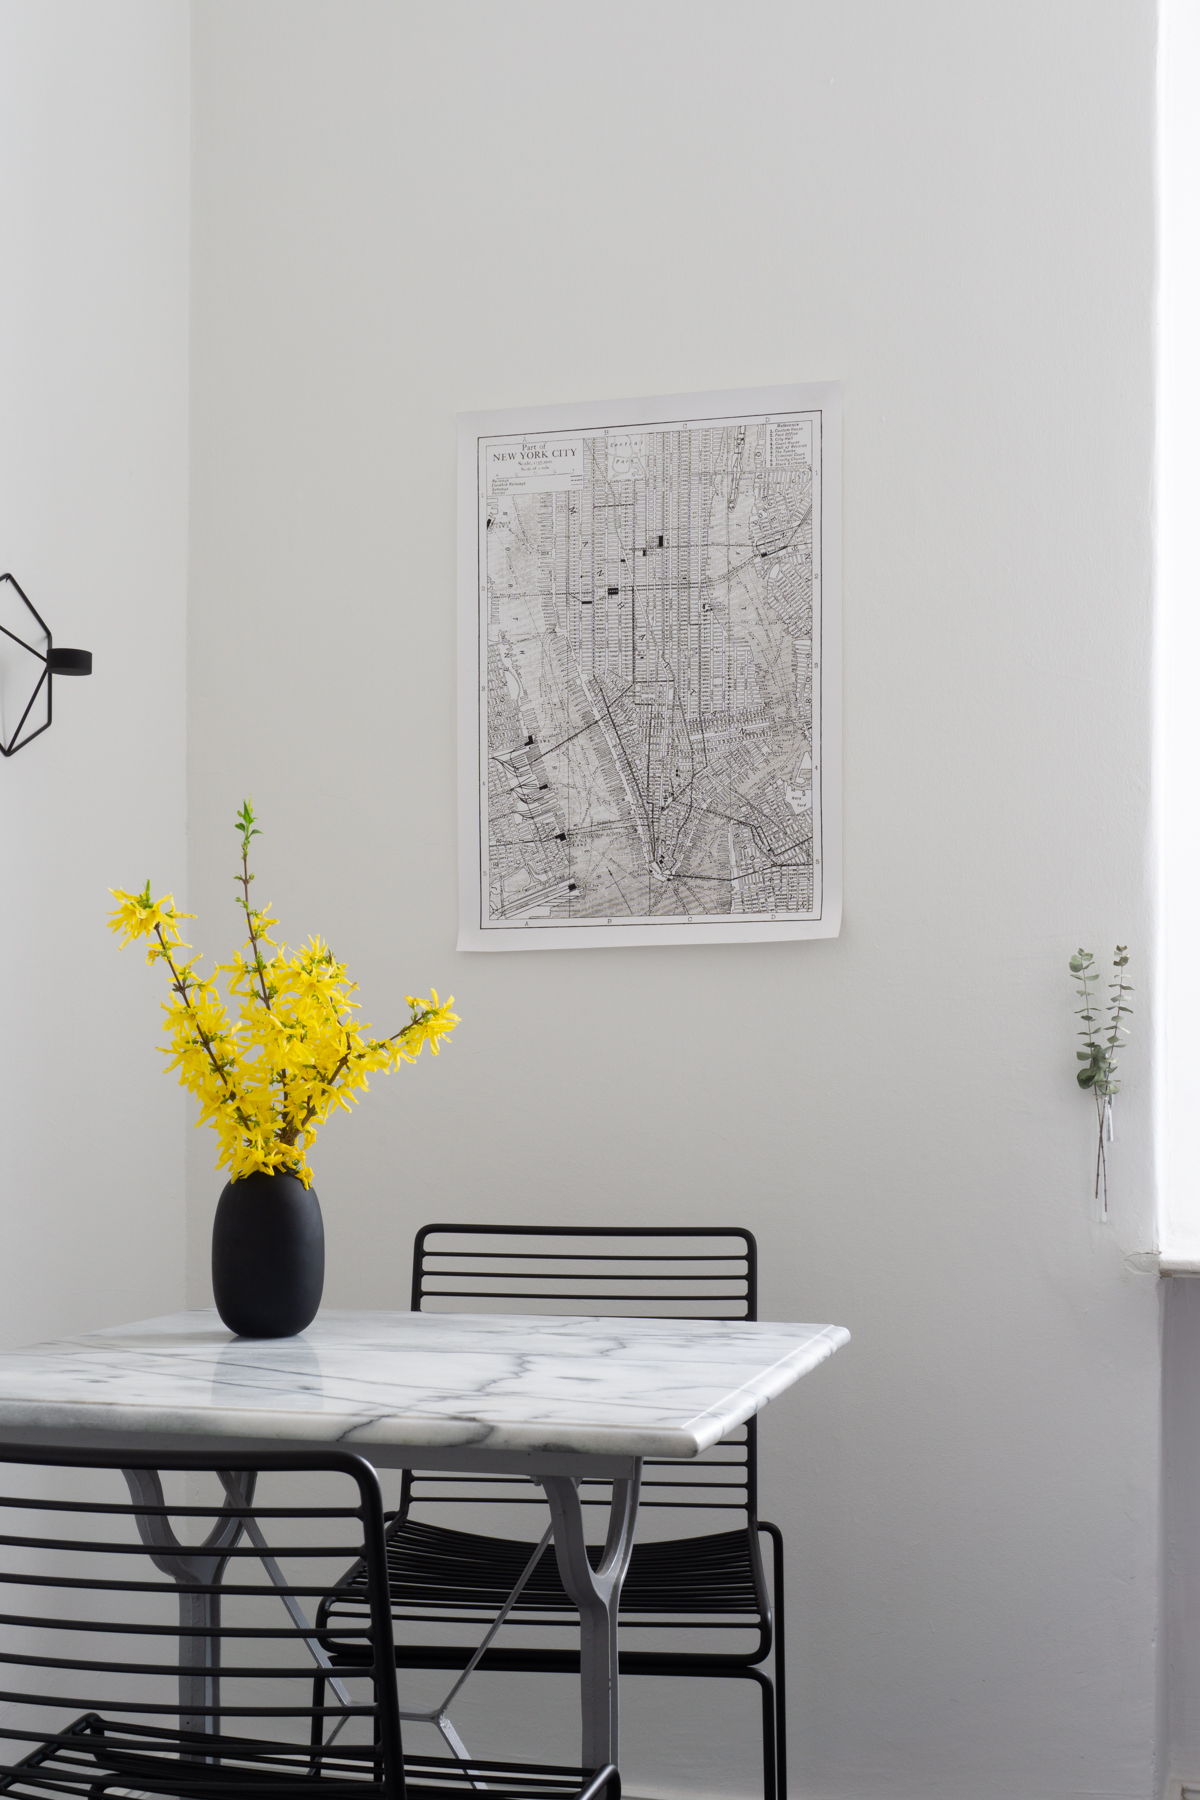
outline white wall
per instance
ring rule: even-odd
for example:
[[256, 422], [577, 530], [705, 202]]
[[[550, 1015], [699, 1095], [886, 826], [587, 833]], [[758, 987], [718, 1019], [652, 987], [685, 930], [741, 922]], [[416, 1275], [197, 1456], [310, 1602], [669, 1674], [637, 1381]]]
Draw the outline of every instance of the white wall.
[[[1156, 1285], [1124, 1260], [1152, 1243], [1149, 770], [1155, 14], [1150, 0], [789, 4], [425, 5], [376, 0], [201, 0], [195, 15], [194, 427], [189, 799], [198, 941], [224, 951], [232, 940], [233, 808], [250, 791], [264, 818], [260, 885], [295, 938], [319, 929], [348, 959], [380, 1027], [429, 981], [456, 994], [464, 1023], [450, 1054], [385, 1081], [317, 1146], [332, 1304], [403, 1304], [412, 1231], [428, 1217], [745, 1221], [765, 1249], [765, 1315], [844, 1321], [855, 1342], [766, 1420], [766, 1504], [791, 1544], [793, 1793], [921, 1800], [1154, 1794], [1159, 1419]], [[845, 929], [837, 942], [467, 958], [454, 953], [454, 414], [460, 409], [831, 377], [845, 381]], [[1074, 1086], [1069, 951], [1132, 945], [1140, 1006], [1118, 1118], [1112, 1224], [1090, 1216], [1090, 1108]], [[750, 1709], [629, 1694], [630, 1786], [751, 1793], [736, 1756], [754, 1742]], [[197, 1142], [190, 1184], [191, 1293], [206, 1298], [207, 1233], [220, 1180]]]
[[1160, 1152], [1160, 1244], [1166, 1259], [1200, 1269], [1200, 1107], [1191, 1052], [1193, 1029], [1191, 975], [1200, 855], [1195, 828], [1195, 797], [1200, 779], [1200, 732], [1195, 703], [1195, 671], [1200, 642], [1196, 595], [1200, 574], [1200, 549], [1195, 528], [1195, 500], [1200, 473], [1195, 421], [1200, 395], [1200, 347], [1195, 326], [1200, 299], [1200, 240], [1195, 229], [1200, 196], [1200, 115], [1195, 104], [1200, 72], [1200, 9], [1194, 0], [1161, 0], [1159, 172], [1161, 268], [1159, 323], [1157, 748], [1155, 784], [1159, 832], [1162, 957], [1160, 1025], [1163, 1069], [1158, 1125]]
[[148, 875], [183, 898], [185, 874], [184, 704], [187, 495], [189, 13], [180, 0], [1, 0], [0, 18], [0, 568], [14, 572], [61, 642], [94, 650], [94, 677], [58, 683], [53, 729], [0, 767], [0, 1340], [9, 1345], [174, 1308], [183, 1294], [183, 1108], [154, 1051], [158, 1030], [156, 982], [135, 952], [121, 958], [104, 926], [109, 886], [139, 886]]

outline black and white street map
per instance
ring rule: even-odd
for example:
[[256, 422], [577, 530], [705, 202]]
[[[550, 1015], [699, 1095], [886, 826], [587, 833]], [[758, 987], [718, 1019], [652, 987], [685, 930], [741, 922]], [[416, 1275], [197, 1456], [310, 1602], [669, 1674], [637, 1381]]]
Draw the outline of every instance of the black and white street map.
[[836, 935], [840, 923], [839, 686], [840, 393], [835, 383], [826, 385], [467, 416], [460, 421], [460, 542], [461, 948], [499, 949]]

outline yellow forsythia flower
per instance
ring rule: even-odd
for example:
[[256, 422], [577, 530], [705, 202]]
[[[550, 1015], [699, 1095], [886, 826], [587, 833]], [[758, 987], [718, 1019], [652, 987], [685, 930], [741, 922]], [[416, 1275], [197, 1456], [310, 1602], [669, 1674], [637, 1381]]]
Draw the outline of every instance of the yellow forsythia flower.
[[242, 839], [241, 904], [250, 935], [231, 963], [218, 965], [239, 1015], [232, 1021], [213, 979], [195, 974], [196, 956], [185, 960], [178, 921], [195, 916], [176, 912], [171, 894], [155, 901], [148, 882], [140, 895], [111, 889], [116, 903], [108, 924], [124, 943], [147, 940], [148, 962], [165, 961], [170, 972], [171, 998], [164, 1003], [168, 1066], [200, 1104], [197, 1125], [212, 1124], [220, 1142], [217, 1168], [227, 1167], [235, 1180], [256, 1172], [290, 1171], [311, 1186], [312, 1174], [305, 1155], [317, 1127], [337, 1109], [349, 1110], [370, 1074], [415, 1060], [427, 1042], [433, 1055], [458, 1022], [451, 996], [444, 1004], [433, 989], [429, 1000], [407, 995], [411, 1020], [388, 1039], [375, 1039], [354, 1018], [356, 985], [347, 979], [346, 967], [318, 937], [293, 954], [268, 934], [276, 919], [250, 903], [249, 844], [258, 831], [249, 799], [236, 820]]

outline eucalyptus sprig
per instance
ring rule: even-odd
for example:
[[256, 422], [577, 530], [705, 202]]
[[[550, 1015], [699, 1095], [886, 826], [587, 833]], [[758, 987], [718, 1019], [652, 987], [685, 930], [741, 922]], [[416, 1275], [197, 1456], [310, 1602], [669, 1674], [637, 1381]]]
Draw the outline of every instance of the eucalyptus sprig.
[[1092, 953], [1081, 948], [1069, 958], [1069, 968], [1077, 983], [1076, 992], [1083, 1004], [1076, 1011], [1082, 1022], [1078, 1034], [1084, 1041], [1084, 1047], [1075, 1053], [1082, 1066], [1075, 1074], [1079, 1088], [1092, 1093], [1096, 1105], [1098, 1137], [1095, 1190], [1104, 1218], [1108, 1216], [1107, 1162], [1106, 1143], [1112, 1141], [1112, 1106], [1121, 1084], [1117, 1072], [1117, 1056], [1130, 1032], [1124, 1021], [1133, 1015], [1128, 997], [1134, 990], [1125, 973], [1129, 960], [1126, 946], [1117, 945], [1114, 950], [1108, 1000], [1101, 1003], [1098, 986], [1100, 978]]

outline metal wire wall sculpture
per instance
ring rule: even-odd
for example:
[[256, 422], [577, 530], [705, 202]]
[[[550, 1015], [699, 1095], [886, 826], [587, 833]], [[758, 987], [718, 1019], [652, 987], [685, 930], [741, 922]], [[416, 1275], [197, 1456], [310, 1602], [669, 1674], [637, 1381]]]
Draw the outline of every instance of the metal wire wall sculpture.
[[[15, 706], [20, 707], [28, 686], [28, 692], [17, 725], [6, 741], [0, 735], [0, 755], [10, 757], [50, 727], [53, 716], [53, 675], [83, 676], [92, 674], [92, 652], [80, 649], [54, 646], [51, 632], [11, 572], [0, 575], [0, 589], [6, 583], [31, 616], [45, 641], [45, 650], [40, 649], [0, 621], [0, 637], [17, 646], [23, 655], [17, 660], [28, 663], [28, 684], [18, 675], [15, 684]], [[44, 690], [45, 718], [32, 729], [26, 730], [37, 703]], [[4, 724], [0, 717], [0, 732]]]

